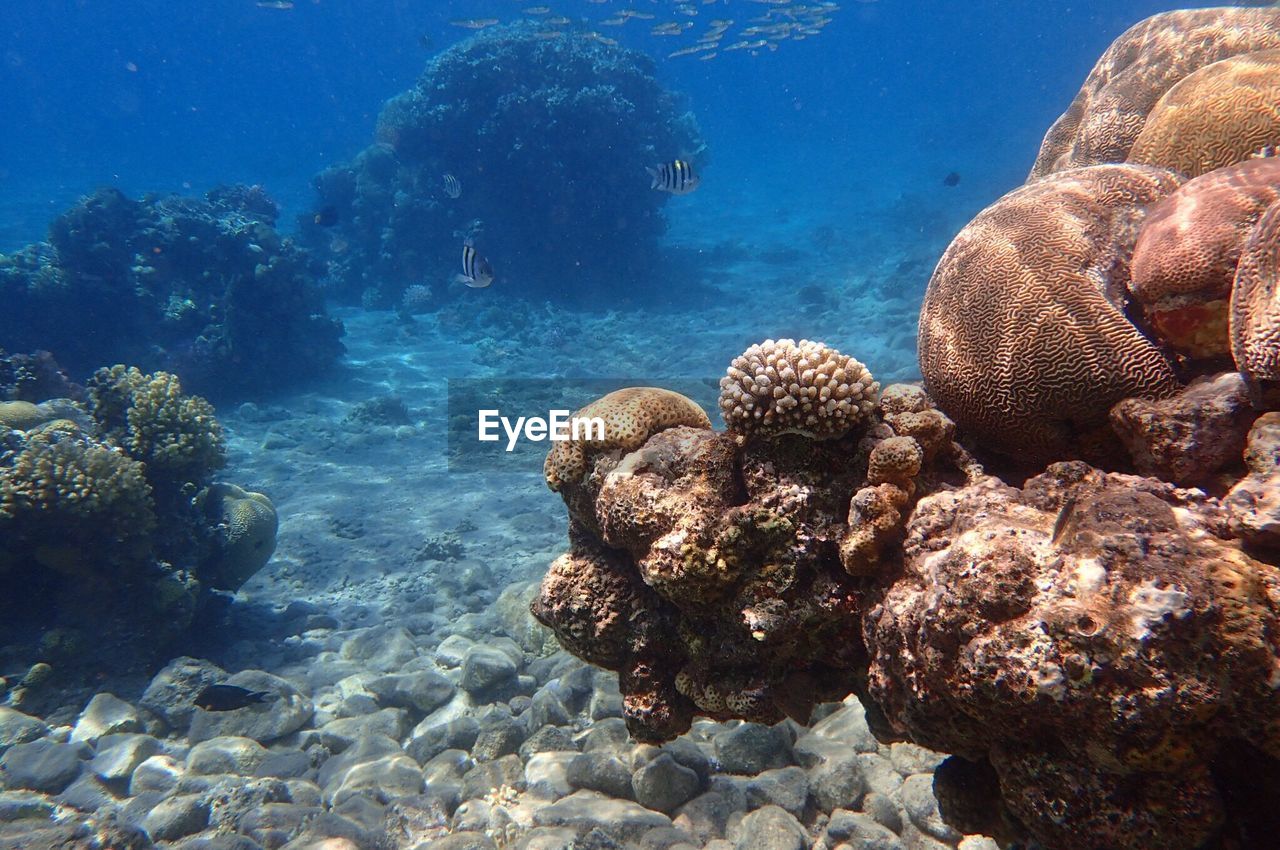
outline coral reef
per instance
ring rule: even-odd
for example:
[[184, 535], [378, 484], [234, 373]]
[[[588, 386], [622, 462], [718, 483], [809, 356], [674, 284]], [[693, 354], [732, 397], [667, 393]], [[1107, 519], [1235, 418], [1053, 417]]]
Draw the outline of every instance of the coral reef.
[[75, 374], [85, 374], [102, 362], [131, 362], [176, 372], [192, 387], [215, 396], [238, 396], [283, 387], [315, 375], [331, 365], [342, 352], [340, 323], [328, 317], [316, 280], [324, 268], [273, 228], [278, 209], [259, 187], [216, 188], [202, 200], [172, 196], [129, 199], [117, 190], [105, 189], [83, 199], [51, 224], [48, 242], [34, 244], [0, 260], [0, 295], [9, 307], [0, 316], [0, 345], [17, 350], [46, 347]]
[[1191, 180], [1150, 208], [1134, 248], [1129, 289], [1143, 308], [1145, 320], [1159, 338], [1184, 355], [1199, 358], [1225, 357], [1229, 352], [1228, 309], [1238, 262], [1256, 222], [1270, 205], [1280, 198], [1280, 158], [1261, 158], [1219, 169]]
[[1195, 70], [1238, 54], [1280, 48], [1280, 10], [1272, 8], [1207, 8], [1171, 11], [1146, 18], [1118, 37], [1099, 59], [1066, 112], [1054, 123], [1045, 137], [1029, 177], [1033, 180], [1076, 167], [1125, 161], [1145, 124], [1149, 113], [1164, 94]]
[[1276, 246], [1280, 244], [1280, 200], [1266, 210], [1252, 230], [1244, 246], [1233, 283], [1230, 304], [1229, 331], [1232, 355], [1237, 367], [1249, 379], [1258, 384], [1280, 382], [1280, 266]]
[[1181, 181], [1170, 172], [1146, 166], [1102, 165], [1062, 172], [1010, 192], [981, 213], [960, 232], [944, 254], [928, 284], [919, 320], [919, 358], [925, 384], [934, 400], [970, 437], [1033, 465], [1082, 451], [1090, 458], [1106, 458], [1111, 448], [1106, 418], [1108, 407], [1126, 397], [1166, 398], [1179, 388], [1173, 365], [1126, 315], [1129, 260], [1146, 206], [1176, 190]]
[[874, 407], [879, 387], [863, 364], [822, 345], [806, 340], [780, 339], [754, 345], [732, 362], [725, 377], [721, 379], [719, 404], [728, 429], [745, 437], [797, 433], [816, 438], [838, 437], [862, 421]]
[[276, 514], [267, 497], [210, 480], [224, 462], [222, 431], [207, 400], [184, 394], [176, 376], [117, 366], [95, 372], [85, 404], [58, 398], [0, 403], [0, 587], [0, 664], [6, 668], [46, 661], [68, 680], [108, 658], [116, 669], [149, 661], [189, 628], [211, 599], [211, 590], [235, 590], [264, 565], [275, 547]]
[[[639, 52], [603, 42], [586, 30], [571, 28], [551, 39], [536, 23], [493, 26], [431, 58], [415, 87], [389, 100], [379, 116], [375, 143], [346, 164], [329, 168], [315, 178], [318, 208], [334, 210], [336, 223], [328, 229], [306, 216], [299, 221], [309, 243], [328, 258], [335, 291], [348, 300], [383, 309], [398, 306], [408, 286], [429, 284], [445, 299], [459, 287], [439, 287], [457, 274], [463, 238], [470, 236], [497, 271], [497, 287], [506, 279], [521, 282], [508, 294], [535, 299], [583, 299], [604, 291], [615, 306], [620, 293], [604, 282], [638, 277], [658, 260], [657, 241], [665, 226], [660, 211], [668, 196], [650, 190], [644, 167], [666, 159], [698, 155], [703, 146], [693, 116], [657, 82], [653, 60]], [[446, 190], [445, 174], [459, 181], [457, 197]], [[507, 195], [511, 186], [520, 186], [519, 205]]]
[[1276, 144], [1280, 132], [1280, 50], [1265, 50], [1234, 56], [1197, 69], [1169, 89], [1152, 108], [1128, 155], [1128, 161], [1170, 168], [1191, 178], [1242, 162], [1261, 149]]

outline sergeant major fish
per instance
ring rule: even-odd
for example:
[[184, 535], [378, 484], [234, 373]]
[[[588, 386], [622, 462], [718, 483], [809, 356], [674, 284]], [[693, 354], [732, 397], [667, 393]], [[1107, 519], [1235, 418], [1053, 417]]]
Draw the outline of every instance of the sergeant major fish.
[[253, 691], [234, 685], [218, 684], [205, 687], [194, 699], [193, 704], [206, 711], [234, 711], [253, 704], [264, 703], [273, 695], [268, 691]]
[[464, 243], [462, 254], [462, 263], [463, 273], [455, 277], [456, 280], [472, 288], [486, 288], [493, 282], [495, 276], [493, 270], [488, 261], [477, 252], [471, 239], [467, 239]]
[[646, 167], [652, 179], [651, 189], [669, 192], [678, 195], [688, 194], [696, 189], [700, 182], [700, 178], [693, 169], [690, 163], [684, 160], [677, 159], [667, 163], [662, 163], [655, 167]]

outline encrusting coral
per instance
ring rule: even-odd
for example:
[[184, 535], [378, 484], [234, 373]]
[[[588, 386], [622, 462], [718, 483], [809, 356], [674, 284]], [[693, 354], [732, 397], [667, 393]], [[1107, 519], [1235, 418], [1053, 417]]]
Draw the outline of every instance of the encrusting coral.
[[732, 362], [725, 377], [721, 378], [719, 406], [729, 430], [744, 436], [769, 436], [786, 433], [797, 433], [816, 438], [839, 437], [864, 420], [874, 406], [879, 387], [863, 364], [824, 345], [807, 340], [779, 339], [754, 345]]

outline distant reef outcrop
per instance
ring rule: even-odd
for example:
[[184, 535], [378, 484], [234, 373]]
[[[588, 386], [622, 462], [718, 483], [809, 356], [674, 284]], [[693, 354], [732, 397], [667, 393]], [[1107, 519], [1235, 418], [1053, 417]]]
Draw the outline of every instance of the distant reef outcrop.
[[618, 281], [659, 278], [672, 288], [686, 286], [669, 275], [653, 275], [661, 260], [658, 240], [666, 228], [660, 211], [668, 196], [652, 189], [645, 167], [680, 157], [705, 165], [705, 147], [692, 112], [657, 80], [654, 60], [583, 30], [548, 31], [534, 23], [494, 26], [432, 57], [415, 86], [387, 101], [378, 119], [375, 142], [348, 163], [330, 167], [315, 177], [318, 212], [300, 220], [304, 241], [329, 260], [333, 289], [342, 298], [374, 308], [398, 307], [408, 286], [426, 284], [443, 300], [462, 286], [439, 286], [460, 271], [463, 241], [470, 237], [497, 272], [495, 287], [511, 287], [507, 294], [544, 300], [643, 299], [657, 293], [618, 287]]
[[341, 323], [328, 316], [317, 280], [324, 268], [274, 227], [279, 207], [260, 187], [235, 185], [213, 189], [203, 199], [153, 194], [134, 201], [115, 189], [100, 189], [52, 221], [47, 239], [0, 258], [0, 345], [11, 351], [48, 350], [74, 376], [82, 378], [103, 362], [127, 362], [175, 373], [192, 389], [222, 400], [276, 391], [324, 372], [343, 352]]

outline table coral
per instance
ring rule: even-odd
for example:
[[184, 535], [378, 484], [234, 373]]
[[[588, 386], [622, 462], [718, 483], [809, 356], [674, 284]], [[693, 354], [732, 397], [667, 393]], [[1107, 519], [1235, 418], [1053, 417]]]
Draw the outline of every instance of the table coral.
[[820, 439], [840, 436], [864, 420], [874, 405], [880, 387], [863, 364], [821, 343], [807, 340], [771, 339], [749, 348], [732, 362], [720, 383], [719, 407], [730, 431], [745, 437], [796, 433]]
[[1142, 306], [1147, 323], [1162, 340], [1190, 357], [1221, 357], [1229, 353], [1228, 312], [1237, 266], [1251, 232], [1266, 208], [1280, 198], [1280, 158], [1261, 158], [1214, 170], [1189, 181], [1153, 206], [1143, 223], [1133, 254], [1130, 290]]
[[1246, 160], [1260, 149], [1274, 145], [1280, 138], [1280, 50], [1264, 50], [1230, 57], [1197, 69], [1172, 86], [1152, 108], [1128, 155], [1128, 161], [1169, 168], [1191, 178]]
[[1143, 20], [1118, 37], [1100, 57], [1066, 112], [1056, 121], [1045, 136], [1029, 178], [1033, 180], [1076, 167], [1125, 161], [1156, 103], [1175, 84], [1195, 70], [1231, 56], [1280, 47], [1280, 10], [1269, 8], [1210, 8], [1164, 12]]
[[1179, 388], [1172, 364], [1125, 315], [1128, 262], [1145, 208], [1175, 190], [1181, 181], [1170, 172], [1145, 166], [1103, 165], [1059, 173], [1012, 191], [979, 214], [954, 238], [929, 281], [919, 320], [919, 360], [926, 387], [938, 405], [964, 431], [990, 448], [1032, 464], [1082, 451], [1097, 457], [1107, 451], [1106, 413], [1110, 405], [1126, 397], [1166, 398]]

